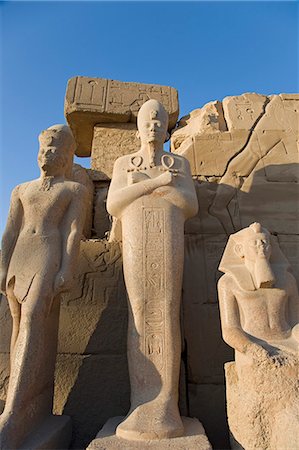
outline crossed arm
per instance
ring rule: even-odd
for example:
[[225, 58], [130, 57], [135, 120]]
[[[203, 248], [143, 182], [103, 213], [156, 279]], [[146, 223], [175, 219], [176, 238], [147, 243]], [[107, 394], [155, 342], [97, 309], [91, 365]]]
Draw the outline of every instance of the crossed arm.
[[[141, 176], [137, 180], [132, 179], [132, 183], [128, 185], [127, 172], [125, 168], [125, 159], [121, 158], [115, 162], [112, 180], [109, 190], [107, 200], [107, 209], [110, 214], [115, 217], [120, 218], [124, 210], [134, 201], [144, 195], [148, 195], [155, 191], [162, 197], [185, 211], [186, 217], [191, 217], [196, 214], [198, 207], [197, 199], [195, 190], [187, 162], [181, 174], [175, 177], [173, 173], [167, 171], [154, 178], [150, 178], [145, 175]], [[174, 187], [174, 178], [176, 184]]]

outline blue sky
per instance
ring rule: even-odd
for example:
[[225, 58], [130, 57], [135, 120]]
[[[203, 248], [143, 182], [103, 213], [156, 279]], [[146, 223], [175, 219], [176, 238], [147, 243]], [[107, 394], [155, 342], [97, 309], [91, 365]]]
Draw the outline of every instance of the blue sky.
[[[298, 92], [298, 3], [294, 1], [246, 1], [138, 2], [96, 2], [45, 2], [5, 1], [0, 3], [1, 25], [1, 112], [0, 173], [1, 213], [0, 236], [3, 231], [6, 220], [11, 190], [15, 185], [40, 176], [36, 160], [38, 148], [37, 136], [41, 130], [53, 124], [64, 122], [63, 107], [67, 79], [77, 75], [110, 78], [123, 81], [133, 81], [174, 86], [178, 89], [180, 101], [180, 117], [210, 101], [245, 92], [256, 92], [266, 94], [285, 92]], [[89, 160], [81, 160], [82, 165], [88, 166]]]

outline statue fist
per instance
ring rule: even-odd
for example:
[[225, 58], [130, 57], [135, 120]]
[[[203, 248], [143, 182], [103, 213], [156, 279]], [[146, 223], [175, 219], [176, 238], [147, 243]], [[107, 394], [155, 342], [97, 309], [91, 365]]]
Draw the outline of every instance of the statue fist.
[[171, 184], [173, 179], [173, 175], [172, 172], [168, 171], [166, 171], [162, 174], [161, 174], [159, 178], [162, 183], [161, 184], [165, 186]]

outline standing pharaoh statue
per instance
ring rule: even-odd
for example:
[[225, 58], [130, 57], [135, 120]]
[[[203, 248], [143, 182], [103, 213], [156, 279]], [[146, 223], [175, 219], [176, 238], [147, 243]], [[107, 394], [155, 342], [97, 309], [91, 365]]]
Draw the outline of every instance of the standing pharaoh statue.
[[180, 325], [180, 305], [184, 256], [184, 223], [186, 219], [195, 215], [198, 208], [196, 195], [187, 160], [180, 156], [163, 151], [163, 145], [166, 139], [168, 124], [168, 115], [163, 106], [156, 100], [148, 100], [140, 109], [137, 120], [138, 134], [141, 141], [141, 149], [135, 153], [121, 157], [115, 162], [112, 180], [107, 199], [107, 209], [110, 214], [120, 220], [122, 225], [123, 259], [125, 281], [129, 299], [128, 359], [131, 389], [131, 408], [125, 420], [117, 426], [116, 435], [125, 439], [142, 440], [170, 438], [184, 435], [184, 430], [178, 407], [178, 390], [181, 348]]
[[75, 142], [69, 127], [62, 125], [55, 125], [43, 131], [39, 137], [40, 146], [38, 160], [41, 173], [40, 178], [18, 186], [13, 190], [8, 220], [2, 242], [1, 267], [1, 290], [7, 297], [13, 321], [10, 355], [10, 376], [5, 407], [0, 419], [0, 448], [67, 448], [70, 436], [70, 419], [65, 416], [53, 416], [54, 371], [56, 358], [60, 301], [60, 294], [70, 289], [78, 255], [83, 225], [85, 220], [86, 188], [82, 185], [66, 178], [74, 154]]
[[235, 363], [227, 363], [225, 368], [226, 374], [228, 418], [230, 430], [233, 437], [244, 449], [269, 449], [274, 450], [299, 448], [299, 409], [298, 400], [299, 378], [299, 298], [296, 282], [289, 270], [289, 265], [274, 238], [257, 222], [247, 228], [231, 235], [221, 261], [219, 269], [226, 274], [219, 280], [218, 287], [223, 338], [235, 351]]

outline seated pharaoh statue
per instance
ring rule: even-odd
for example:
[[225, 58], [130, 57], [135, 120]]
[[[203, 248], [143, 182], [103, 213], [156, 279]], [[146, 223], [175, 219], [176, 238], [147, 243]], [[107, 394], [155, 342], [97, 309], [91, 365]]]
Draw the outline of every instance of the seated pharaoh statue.
[[218, 288], [223, 338], [235, 351], [235, 363], [227, 363], [225, 368], [226, 374], [228, 419], [232, 438], [245, 449], [289, 449], [298, 448], [299, 440], [298, 372], [299, 368], [299, 298], [295, 279], [289, 270], [289, 265], [273, 236], [258, 223], [252, 223], [249, 227], [231, 235], [223, 255], [219, 269], [226, 274], [219, 279]]
[[41, 132], [39, 138], [40, 146], [38, 159], [41, 175], [38, 179], [19, 185], [13, 190], [8, 220], [2, 242], [1, 267], [1, 290], [7, 297], [13, 321], [10, 354], [10, 376], [5, 407], [0, 419], [0, 449], [35, 448], [68, 448], [71, 431], [70, 417], [53, 415], [54, 371], [56, 358], [60, 302], [60, 294], [70, 289], [79, 251], [80, 241], [85, 218], [86, 188], [81, 184], [68, 180], [66, 175], [72, 163], [76, 143], [69, 127], [62, 125], [55, 125]]
[[138, 134], [141, 141], [141, 149], [135, 153], [121, 157], [115, 162], [112, 179], [107, 200], [107, 211], [121, 221], [122, 229], [123, 257], [124, 276], [129, 300], [128, 359], [131, 388], [131, 407], [126, 419], [117, 426], [116, 436], [130, 440], [145, 440], [171, 438], [184, 435], [184, 429], [178, 406], [178, 392], [181, 352], [180, 321], [180, 306], [184, 257], [184, 223], [186, 219], [195, 215], [198, 208], [197, 199], [188, 161], [180, 156], [164, 151], [163, 146], [167, 137], [168, 115], [163, 106], [157, 101], [152, 99], [144, 103], [139, 112], [137, 120]]

